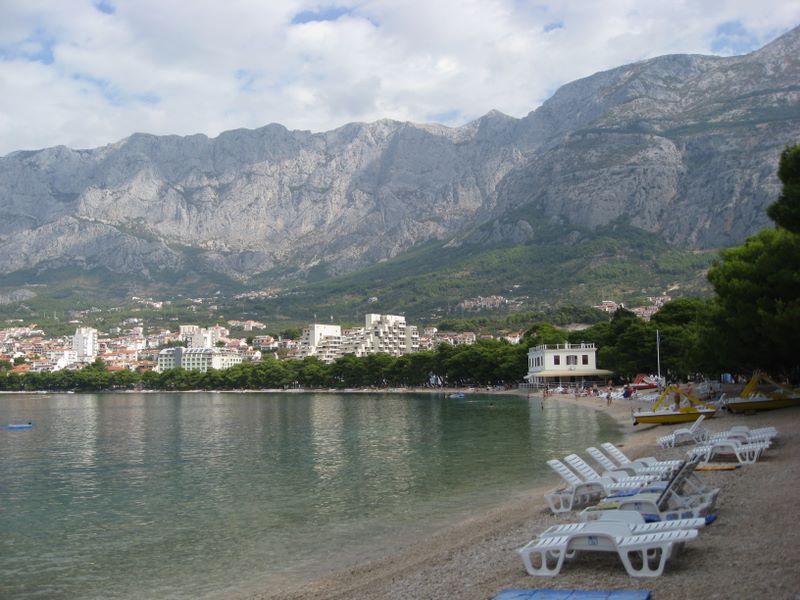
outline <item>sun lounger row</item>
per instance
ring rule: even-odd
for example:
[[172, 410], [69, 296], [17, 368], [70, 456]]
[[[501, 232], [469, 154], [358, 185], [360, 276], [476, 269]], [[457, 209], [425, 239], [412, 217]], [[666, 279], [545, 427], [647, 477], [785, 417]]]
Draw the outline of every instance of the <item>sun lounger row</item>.
[[702, 426], [705, 415], [701, 415], [689, 428], [680, 428], [665, 436], [659, 437], [656, 441], [661, 448], [669, 448], [688, 443], [701, 444], [712, 440], [727, 439], [734, 439], [744, 442], [771, 442], [777, 435], [777, 430], [773, 427], [751, 429], [745, 426], [735, 426], [723, 431], [711, 431]]
[[[576, 454], [567, 455], [563, 462], [553, 459], [546, 462], [562, 479], [565, 484], [544, 495], [548, 505], [554, 513], [566, 512], [595, 502], [618, 491], [636, 491], [646, 488], [652, 491], [662, 491], [666, 484], [662, 480], [670, 478], [683, 461], [672, 461], [632, 462], [612, 445], [613, 451], [607, 448], [609, 455], [605, 455], [596, 448], [586, 449], [605, 470], [600, 474]], [[618, 462], [614, 463], [610, 457], [614, 457]]]
[[651, 456], [630, 461], [614, 444], [606, 443], [601, 445], [605, 453], [594, 447], [587, 448], [587, 452], [604, 470], [600, 474], [575, 454], [565, 456], [564, 461], [552, 460], [547, 462], [564, 480], [565, 486], [544, 495], [553, 513], [569, 511], [581, 505], [593, 503], [580, 513], [581, 522], [550, 526], [518, 551], [528, 574], [553, 577], [559, 573], [565, 561], [575, 558], [580, 551], [616, 552], [629, 575], [636, 577], [656, 577], [662, 574], [666, 564], [685, 543], [696, 538], [700, 529], [714, 519], [713, 510], [719, 490], [705, 485], [695, 474], [696, 467], [716, 456], [730, 455], [745, 465], [756, 461], [778, 435], [774, 428], [753, 429], [737, 427], [721, 432], [700, 431], [698, 424], [692, 433], [700, 442], [688, 452], [686, 461], [661, 461]]
[[[603, 444], [606, 455], [595, 448], [586, 449], [605, 470], [602, 474], [596, 472], [576, 455], [569, 455], [564, 459], [576, 472], [560, 461], [552, 460], [547, 463], [565, 480], [566, 486], [545, 496], [553, 512], [563, 512], [584, 503], [597, 502], [599, 495], [604, 499], [580, 512], [581, 522], [550, 526], [518, 551], [528, 574], [541, 576], [555, 576], [560, 572], [565, 562], [586, 551], [616, 552], [629, 575], [636, 577], [655, 577], [662, 574], [666, 564], [685, 543], [696, 538], [700, 528], [713, 519], [711, 515], [719, 490], [710, 488], [701, 482], [694, 472], [702, 457], [696, 456], [684, 461], [659, 461], [652, 457], [630, 461], [616, 446]], [[627, 464], [631, 470], [622, 472], [619, 468], [623, 464]], [[557, 496], [559, 503], [552, 502]]]

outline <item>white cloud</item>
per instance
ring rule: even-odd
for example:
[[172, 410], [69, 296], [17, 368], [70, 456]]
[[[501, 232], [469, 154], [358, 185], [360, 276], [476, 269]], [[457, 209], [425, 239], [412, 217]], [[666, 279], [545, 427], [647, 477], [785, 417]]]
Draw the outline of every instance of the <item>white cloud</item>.
[[730, 53], [750, 50], [800, 23], [800, 5], [794, 0], [763, 0], [757, 3], [728, 0], [653, 2], [646, 0], [607, 0], [601, 4], [570, 0], [549, 3], [520, 0], [344, 0], [331, 2], [304, 0], [234, 0], [224, 3], [163, 1], [3, 0], [0, 33], [0, 153], [64, 144], [73, 147], [92, 147], [111, 143], [138, 131], [160, 134], [218, 134], [223, 130], [277, 122], [296, 129], [328, 130], [349, 122], [391, 118], [424, 122], [438, 116], [455, 126], [495, 108], [517, 117], [529, 113], [565, 82], [626, 63], [668, 53]]

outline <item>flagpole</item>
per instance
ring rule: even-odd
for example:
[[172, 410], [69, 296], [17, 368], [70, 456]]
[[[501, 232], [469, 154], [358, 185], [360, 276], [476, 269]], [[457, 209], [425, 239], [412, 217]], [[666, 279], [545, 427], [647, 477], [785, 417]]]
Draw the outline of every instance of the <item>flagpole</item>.
[[659, 331], [657, 328], [656, 332], [657, 352], [657, 367], [659, 381], [661, 379], [660, 364], [660, 338]]

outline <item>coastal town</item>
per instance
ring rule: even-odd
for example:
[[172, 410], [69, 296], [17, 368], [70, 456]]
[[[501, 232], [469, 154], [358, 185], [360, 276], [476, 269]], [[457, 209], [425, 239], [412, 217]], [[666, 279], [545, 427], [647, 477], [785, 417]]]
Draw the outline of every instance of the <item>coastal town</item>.
[[[73, 336], [49, 337], [34, 324], [13, 326], [0, 330], [0, 360], [12, 363], [11, 372], [20, 373], [77, 369], [101, 359], [108, 370], [161, 371], [172, 367], [205, 371], [211, 368], [224, 369], [245, 361], [257, 361], [266, 355], [287, 358], [318, 357], [327, 364], [348, 353], [360, 356], [377, 353], [385, 353], [394, 356], [436, 348], [439, 344], [466, 345], [472, 344], [481, 337], [471, 332], [440, 332], [434, 327], [425, 327], [420, 336], [416, 326], [407, 325], [404, 316], [367, 314], [364, 327], [344, 328], [338, 325], [310, 324], [298, 339], [277, 337], [259, 333], [266, 325], [256, 321], [232, 321], [223, 326], [202, 327], [195, 325], [179, 325], [176, 331], [164, 330], [145, 333], [145, 326], [137, 319], [128, 319], [128, 329], [102, 332], [90, 327], [77, 326]], [[519, 343], [521, 331], [501, 336], [511, 344]], [[234, 337], [229, 330], [233, 327], [241, 328], [247, 337]]]
[[[49, 336], [35, 323], [25, 323], [21, 320], [7, 321], [6, 327], [0, 330], [0, 361], [7, 361], [12, 373], [40, 372], [79, 369], [100, 359], [108, 370], [161, 371], [172, 368], [192, 370], [224, 369], [248, 361], [258, 361], [267, 356], [283, 359], [301, 359], [312, 355], [328, 365], [348, 353], [359, 357], [380, 353], [396, 356], [434, 349], [445, 343], [455, 346], [470, 345], [481, 339], [502, 339], [513, 345], [520, 342], [523, 331], [488, 333], [440, 331], [437, 327], [410, 325], [404, 316], [367, 313], [362, 326], [350, 327], [329, 323], [311, 323], [304, 327], [300, 336], [294, 337], [267, 334], [268, 324], [252, 319], [234, 319], [206, 327], [190, 324], [180, 324], [174, 329], [148, 327], [142, 318], [128, 317], [105, 330], [83, 325], [79, 318], [69, 322], [75, 325], [74, 335]], [[672, 297], [662, 295], [647, 298], [647, 305], [632, 307], [631, 312], [646, 322]], [[623, 303], [607, 300], [592, 307], [610, 314], [625, 307]], [[155, 310], [162, 310], [166, 302], [134, 297], [134, 301]], [[479, 298], [464, 302], [477, 304], [488, 301], [492, 305], [503, 302], [503, 297]]]

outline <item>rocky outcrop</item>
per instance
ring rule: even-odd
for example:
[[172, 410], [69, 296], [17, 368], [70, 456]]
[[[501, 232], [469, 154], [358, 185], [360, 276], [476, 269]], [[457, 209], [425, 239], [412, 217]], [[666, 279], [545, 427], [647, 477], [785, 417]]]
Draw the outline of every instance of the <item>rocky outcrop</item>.
[[104, 148], [77, 151], [62, 147], [15, 153], [0, 159], [0, 273], [70, 264], [147, 277], [158, 271], [181, 271], [191, 264], [241, 280], [269, 270], [295, 276], [315, 267], [333, 275], [386, 259], [428, 240], [466, 240], [487, 244], [537, 243], [532, 222], [509, 216], [525, 205], [553, 221], [597, 230], [620, 218], [684, 247], [707, 248], [736, 244], [768, 222], [763, 209], [778, 195], [779, 183], [774, 173], [781, 148], [800, 139], [800, 32], [796, 29], [756, 52], [741, 57], [667, 56], [613, 69], [564, 86], [539, 108], [521, 120], [494, 111], [460, 128], [395, 122], [354, 123], [324, 134], [288, 130], [279, 125], [222, 133], [218, 138], [136, 135]]

